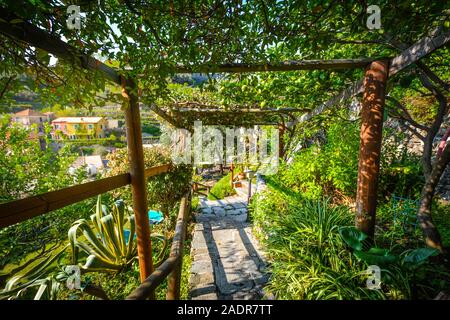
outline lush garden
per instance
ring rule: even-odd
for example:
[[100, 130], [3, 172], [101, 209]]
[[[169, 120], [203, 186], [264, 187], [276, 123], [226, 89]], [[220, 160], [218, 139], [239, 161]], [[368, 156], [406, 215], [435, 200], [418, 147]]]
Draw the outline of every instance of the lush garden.
[[[450, 275], [447, 259], [438, 256], [438, 251], [426, 247], [416, 220], [417, 202], [411, 205], [414, 209], [406, 222], [396, 210], [394, 196], [411, 201], [419, 198], [424, 179], [421, 175], [420, 162], [417, 157], [408, 153], [402, 156], [389, 153], [398, 151], [397, 146], [387, 145], [383, 154], [376, 227], [374, 243], [367, 241], [366, 236], [353, 227], [354, 215], [352, 208], [354, 200], [358, 159], [358, 124], [338, 120], [330, 126], [322, 143], [316, 143], [295, 154], [293, 162], [282, 167], [277, 174], [266, 178], [269, 187], [266, 192], [253, 198], [251, 216], [256, 230], [269, 255], [271, 279], [267, 289], [279, 299], [425, 299], [434, 298], [440, 291], [449, 291]], [[445, 245], [448, 246], [449, 234], [450, 204], [437, 200], [433, 205], [433, 215]], [[381, 266], [381, 290], [371, 290], [365, 285], [369, 276], [367, 269], [369, 265]], [[386, 136], [393, 133], [386, 130]]]
[[[1, 298], [82, 299], [102, 298], [115, 299], [123, 299], [140, 284], [137, 257], [137, 246], [135, 236], [135, 227], [134, 218], [131, 208], [131, 193], [129, 187], [123, 187], [100, 197], [87, 200], [0, 230], [1, 260], [0, 285], [2, 289]], [[39, 141], [28, 139], [29, 131], [17, 125], [10, 125], [8, 119], [3, 119], [0, 129], [2, 154], [1, 161], [4, 165], [1, 170], [2, 179], [1, 192], [2, 202], [55, 190], [83, 182], [85, 178], [85, 172], [80, 170], [72, 175], [68, 174], [68, 168], [77, 155], [67, 147], [55, 152], [48, 148], [42, 150]], [[154, 259], [156, 266], [167, 258], [180, 199], [189, 190], [192, 171], [192, 167], [183, 165], [173, 165], [169, 172], [148, 180], [148, 196], [153, 210], [161, 210], [164, 214], [163, 222], [152, 227]], [[147, 167], [171, 163], [170, 151], [164, 147], [146, 149], [145, 158]], [[127, 171], [128, 165], [126, 149], [122, 149], [109, 156], [111, 170], [107, 175], [116, 175]], [[66, 284], [69, 274], [66, 268], [71, 265], [82, 265], [81, 289], [73, 291], [67, 288]], [[188, 250], [182, 259], [184, 264], [182, 294], [187, 299], [187, 277], [190, 263]], [[156, 293], [157, 298], [164, 300], [166, 285], [162, 284]]]
[[[131, 154], [138, 155], [142, 134], [161, 137], [161, 145], [143, 151], [143, 161], [146, 168], [170, 163], [169, 172], [145, 180], [149, 209], [162, 213], [162, 222], [151, 225], [153, 257], [156, 268], [168, 257], [180, 200], [195, 182], [202, 183], [191, 164], [174, 163], [172, 145], [162, 142], [168, 127], [182, 128], [191, 133], [195, 120], [224, 129], [240, 127], [280, 129], [278, 173], [263, 177], [269, 189], [253, 197], [250, 208], [250, 220], [268, 256], [270, 277], [265, 293], [278, 299], [432, 299], [440, 293], [450, 294], [450, 206], [449, 202], [450, 122], [449, 118], [450, 66], [449, 54], [450, 4], [445, 1], [373, 1], [381, 7], [381, 27], [368, 28], [368, 4], [364, 1], [142, 1], [74, 1], [82, 12], [80, 29], [70, 25], [65, 1], [8, 1], [0, 3], [0, 204], [87, 182], [83, 169], [69, 175], [69, 167], [80, 154], [107, 154], [109, 168], [102, 178], [129, 172]], [[130, 185], [0, 229], [0, 299], [123, 299], [140, 284], [131, 189]], [[360, 84], [373, 60], [390, 62], [388, 82], [381, 84], [383, 96], [377, 97], [382, 111], [376, 120], [383, 124], [373, 237], [362, 232], [355, 221], [360, 211], [357, 195], [361, 141], [362, 109], [371, 103], [367, 97], [371, 89]], [[51, 146], [49, 125], [37, 139], [30, 136], [30, 130], [13, 123], [10, 114], [19, 110], [23, 96], [30, 106], [69, 115], [98, 114], [127, 120], [128, 146], [123, 137], [93, 140], [62, 141], [63, 147], [56, 151]], [[224, 175], [209, 191], [208, 198], [215, 201], [234, 194], [230, 175]], [[189, 220], [182, 275], [182, 298], [188, 298], [189, 250]], [[73, 291], [66, 287], [73, 264], [81, 268], [81, 287]], [[376, 291], [369, 286], [370, 266], [380, 267]], [[156, 290], [157, 299], [165, 299], [166, 281]], [[260, 166], [240, 163], [239, 171]], [[191, 204], [194, 209], [200, 204], [196, 197]], [[109, 154], [105, 148], [118, 149]]]

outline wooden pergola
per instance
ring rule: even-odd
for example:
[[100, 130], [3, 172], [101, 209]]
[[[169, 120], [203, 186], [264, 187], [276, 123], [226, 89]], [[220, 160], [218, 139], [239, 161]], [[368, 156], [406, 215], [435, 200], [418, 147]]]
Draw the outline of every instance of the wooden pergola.
[[[207, 125], [215, 124], [227, 117], [227, 112], [238, 113], [245, 123], [251, 122], [261, 124], [277, 125], [280, 115], [289, 115], [292, 119], [290, 125], [308, 120], [347, 99], [363, 92], [361, 115], [362, 119], [356, 203], [356, 226], [373, 237], [375, 220], [377, 185], [380, 161], [385, 93], [388, 78], [449, 42], [450, 32], [431, 38], [425, 38], [406, 49], [395, 58], [316, 60], [292, 61], [262, 64], [228, 64], [191, 68], [180, 66], [175, 69], [175, 73], [230, 73], [287, 71], [298, 70], [330, 70], [354, 68], [365, 68], [365, 77], [312, 111], [298, 109], [292, 110], [248, 109], [228, 111], [220, 110], [216, 107], [196, 109], [196, 108], [164, 110], [155, 105], [150, 106], [155, 113], [176, 127], [185, 127], [193, 120], [200, 119]], [[61, 192], [56, 191], [25, 199], [0, 204], [0, 227], [4, 227], [68, 205], [130, 183], [132, 187], [133, 210], [135, 214], [139, 264], [141, 279], [144, 283], [131, 298], [145, 298], [155, 289], [155, 280], [169, 275], [172, 270], [180, 269], [180, 246], [184, 238], [185, 216], [180, 212], [174, 248], [168, 261], [155, 271], [153, 265], [147, 202], [146, 177], [165, 172], [169, 169], [165, 166], [145, 170], [144, 163], [137, 79], [123, 77], [122, 73], [87, 55], [51, 34], [25, 21], [13, 24], [6, 22], [19, 17], [5, 9], [0, 9], [0, 33], [46, 51], [61, 59], [74, 62], [83, 68], [102, 73], [104, 77], [122, 88], [123, 94], [127, 99], [128, 106], [125, 111], [127, 143], [130, 169], [129, 173], [65, 189]], [[169, 282], [171, 287], [179, 286], [179, 272]], [[182, 209], [187, 210], [187, 200], [183, 199]], [[167, 298], [178, 298], [175, 290]], [[240, 125], [234, 122], [229, 125]]]

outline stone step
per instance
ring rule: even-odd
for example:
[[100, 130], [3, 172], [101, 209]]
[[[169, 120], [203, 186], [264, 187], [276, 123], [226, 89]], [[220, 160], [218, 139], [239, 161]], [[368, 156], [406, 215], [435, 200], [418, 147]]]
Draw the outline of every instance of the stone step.
[[197, 223], [194, 228], [193, 239], [191, 243], [191, 255], [192, 259], [191, 274], [189, 279], [190, 295], [192, 300], [230, 299], [235, 300], [260, 299], [264, 296], [263, 287], [269, 278], [266, 272], [266, 258], [253, 235], [249, 224], [224, 218], [216, 221]]

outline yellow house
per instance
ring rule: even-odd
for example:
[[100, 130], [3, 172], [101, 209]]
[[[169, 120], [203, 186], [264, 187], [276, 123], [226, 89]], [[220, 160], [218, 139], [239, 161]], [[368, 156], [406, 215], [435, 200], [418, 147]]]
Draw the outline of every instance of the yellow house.
[[61, 117], [56, 119], [51, 122], [53, 128], [52, 133], [53, 139], [60, 139], [65, 138], [73, 140], [76, 139], [88, 139], [105, 138], [105, 130], [107, 127], [107, 120], [102, 117]]

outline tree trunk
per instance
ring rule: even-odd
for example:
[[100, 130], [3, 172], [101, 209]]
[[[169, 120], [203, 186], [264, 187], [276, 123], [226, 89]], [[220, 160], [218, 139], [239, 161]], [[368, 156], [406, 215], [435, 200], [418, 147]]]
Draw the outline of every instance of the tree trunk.
[[426, 244], [430, 247], [438, 249], [440, 252], [444, 252], [440, 235], [432, 220], [431, 211], [432, 201], [436, 187], [446, 167], [450, 161], [450, 142], [445, 148], [440, 157], [436, 161], [431, 173], [427, 179], [422, 191], [420, 206], [418, 210], [417, 216], [419, 223], [424, 235]]
[[357, 228], [365, 233], [372, 239], [374, 238], [375, 221], [377, 201], [378, 177], [380, 166], [383, 118], [385, 98], [385, 92], [388, 75], [388, 63], [385, 61], [373, 61], [366, 70], [365, 77], [361, 116], [360, 145], [358, 171], [358, 176], [356, 202], [356, 215], [355, 224]]
[[419, 73], [419, 78], [423, 86], [431, 92], [439, 103], [439, 108], [437, 112], [437, 115], [433, 123], [427, 131], [427, 135], [424, 141], [424, 147], [422, 159], [422, 165], [424, 174], [427, 181], [432, 172], [432, 165], [431, 161], [432, 157], [433, 142], [435, 137], [439, 131], [439, 129], [448, 111], [447, 101], [447, 97], [438, 90], [429, 80], [423, 73]]

